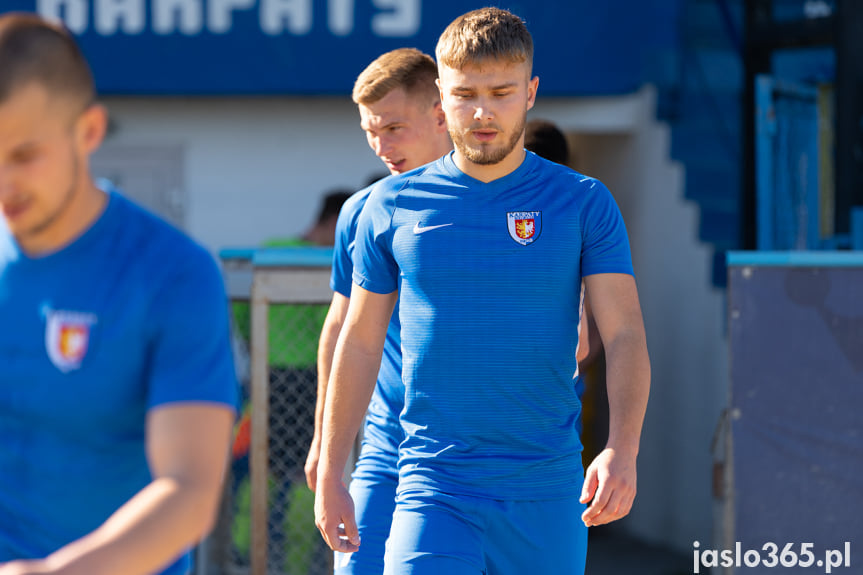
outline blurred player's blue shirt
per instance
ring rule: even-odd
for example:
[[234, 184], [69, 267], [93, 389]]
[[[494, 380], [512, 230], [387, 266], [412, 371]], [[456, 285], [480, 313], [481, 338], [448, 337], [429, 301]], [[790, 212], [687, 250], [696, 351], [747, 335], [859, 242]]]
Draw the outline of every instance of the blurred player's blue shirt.
[[570, 496], [582, 483], [581, 444], [575, 425], [582, 408], [575, 387], [577, 333], [580, 311], [580, 288], [583, 275], [633, 272], [626, 230], [615, 200], [602, 183], [528, 152], [520, 168], [502, 178], [485, 184], [458, 170], [450, 154], [433, 163], [376, 184], [359, 219], [354, 259], [354, 283], [374, 293], [389, 293], [399, 288], [402, 349], [406, 404], [401, 420], [407, 436], [400, 449], [400, 492], [415, 488], [497, 499], [544, 499]]
[[[208, 253], [177, 230], [110, 189], [106, 209], [92, 227], [70, 245], [55, 253], [34, 259], [21, 252], [5, 227], [0, 228], [0, 513], [0, 560], [41, 557], [93, 530], [151, 480], [145, 452], [145, 416], [148, 409], [174, 402], [201, 401], [236, 406], [237, 387], [230, 346], [226, 297], [219, 268]], [[187, 573], [190, 558], [186, 554], [163, 573]]]
[[[367, 413], [363, 441], [374, 445], [380, 449], [373, 451], [376, 457], [384, 457], [384, 453], [392, 454], [392, 458], [380, 462], [385, 468], [394, 469], [398, 447], [404, 436], [398, 419], [404, 405], [405, 388], [401, 378], [402, 361], [398, 304], [397, 304], [388, 328], [377, 382]], [[373, 187], [368, 187], [352, 195], [342, 206], [337, 223], [333, 256], [333, 266], [330, 285], [335, 292], [349, 298], [352, 285], [353, 262], [352, 257], [354, 251], [358, 219]]]

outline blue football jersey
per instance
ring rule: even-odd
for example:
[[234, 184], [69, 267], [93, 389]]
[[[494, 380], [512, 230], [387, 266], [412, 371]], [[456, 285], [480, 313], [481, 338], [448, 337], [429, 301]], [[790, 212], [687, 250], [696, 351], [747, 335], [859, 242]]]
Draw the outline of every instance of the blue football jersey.
[[[0, 561], [43, 557], [93, 530], [152, 480], [145, 453], [145, 419], [148, 409], [175, 402], [211, 402], [236, 408], [237, 388], [230, 346], [227, 301], [219, 268], [208, 252], [174, 228], [109, 189], [106, 209], [93, 225], [67, 247], [43, 257], [31, 258], [21, 251], [5, 226], [0, 227], [0, 450]], [[186, 574], [190, 563], [188, 555], [180, 558], [163, 573]]]
[[[368, 409], [364, 431], [364, 442], [371, 442], [377, 447], [393, 453], [403, 438], [403, 432], [399, 422], [399, 416], [404, 405], [404, 387], [401, 377], [401, 369], [402, 365], [399, 314], [397, 304], [387, 331], [380, 368], [374, 392]], [[352, 195], [342, 206], [337, 223], [333, 256], [333, 266], [330, 285], [334, 291], [349, 298], [352, 285], [353, 261], [358, 219], [373, 187], [368, 187]]]
[[581, 443], [575, 426], [582, 408], [575, 388], [577, 332], [582, 276], [605, 273], [634, 273], [624, 223], [614, 199], [602, 183], [528, 152], [519, 169], [487, 184], [460, 172], [450, 155], [416, 170], [376, 184], [359, 219], [354, 260], [354, 283], [372, 292], [387, 293], [400, 289], [400, 312], [406, 406], [401, 417], [406, 436], [400, 450], [400, 491], [418, 488], [496, 499], [543, 499], [569, 496], [582, 483]]

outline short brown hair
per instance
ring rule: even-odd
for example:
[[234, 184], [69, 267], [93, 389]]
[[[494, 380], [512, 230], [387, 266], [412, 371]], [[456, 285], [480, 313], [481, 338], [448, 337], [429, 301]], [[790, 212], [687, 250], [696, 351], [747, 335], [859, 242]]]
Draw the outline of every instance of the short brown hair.
[[403, 88], [409, 95], [427, 98], [430, 101], [439, 99], [439, 92], [435, 84], [437, 77], [437, 67], [432, 57], [414, 48], [401, 48], [383, 54], [370, 63], [359, 75], [354, 85], [352, 96], [354, 103], [367, 105], [375, 103], [397, 88]]
[[52, 94], [80, 99], [83, 105], [92, 101], [95, 96], [95, 88], [90, 68], [73, 38], [66, 30], [34, 14], [22, 13], [10, 13], [0, 16], [0, 102], [5, 101], [17, 89], [29, 83], [39, 83]]
[[463, 69], [466, 65], [480, 63], [485, 60], [502, 60], [514, 63], [525, 63], [531, 71], [533, 60], [533, 44], [531, 35], [522, 19], [506, 10], [490, 7], [469, 12], [457, 18], [449, 24], [439, 38], [436, 49], [436, 56], [439, 64], [455, 69]]

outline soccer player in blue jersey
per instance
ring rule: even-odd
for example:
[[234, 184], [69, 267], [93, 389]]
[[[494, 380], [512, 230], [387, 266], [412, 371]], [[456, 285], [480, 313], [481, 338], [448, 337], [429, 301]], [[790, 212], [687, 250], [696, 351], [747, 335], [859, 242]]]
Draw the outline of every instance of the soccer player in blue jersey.
[[69, 33], [33, 15], [10, 14], [0, 17], [0, 301], [0, 573], [4, 575], [189, 574], [189, 549], [205, 536], [215, 520], [234, 418], [237, 390], [229, 340], [227, 304], [218, 266], [208, 253], [176, 229], [132, 203], [106, 184], [98, 188], [89, 172], [89, 157], [104, 137], [108, 114], [95, 98], [90, 70]]
[[[385, 163], [392, 174], [399, 174], [437, 159], [452, 149], [436, 85], [437, 69], [433, 59], [416, 49], [404, 48], [385, 53], [369, 64], [356, 79], [352, 99], [358, 105], [362, 127], [374, 152]], [[401, 354], [398, 316], [394, 315], [388, 327], [380, 369], [365, 425], [362, 448], [350, 485], [358, 526], [365, 544], [356, 553], [336, 553], [335, 572], [340, 575], [355, 574], [379, 574], [383, 571], [384, 549], [395, 505], [398, 447], [404, 436], [398, 418], [404, 404], [404, 387], [401, 380]], [[334, 294], [321, 335], [318, 350], [318, 388], [315, 433], [305, 470], [309, 487], [314, 490], [320, 449], [322, 419], [334, 348], [346, 314], [352, 286], [352, 257], [355, 241], [357, 220], [370, 192], [370, 187], [355, 193], [342, 207], [337, 225], [331, 285]]]
[[[316, 522], [331, 548], [348, 552], [361, 547], [349, 494], [341, 482], [341, 473], [373, 388], [389, 317], [399, 297], [406, 406], [400, 416], [406, 439], [400, 444], [397, 502], [385, 559], [385, 574], [465, 574], [584, 573], [587, 527], [615, 520], [629, 513], [636, 491], [636, 459], [649, 386], [649, 362], [627, 237], [620, 213], [609, 191], [599, 182], [523, 150], [525, 115], [534, 103], [539, 80], [531, 75], [533, 42], [522, 20], [503, 9], [487, 8], [461, 15], [443, 32], [436, 49], [442, 105], [455, 150], [438, 161], [376, 184], [360, 217], [354, 255], [354, 284], [329, 383], [317, 485]], [[591, 293], [594, 315], [606, 351], [610, 422], [608, 444], [582, 474], [580, 441], [574, 425], [581, 409], [574, 383], [582, 277]]]

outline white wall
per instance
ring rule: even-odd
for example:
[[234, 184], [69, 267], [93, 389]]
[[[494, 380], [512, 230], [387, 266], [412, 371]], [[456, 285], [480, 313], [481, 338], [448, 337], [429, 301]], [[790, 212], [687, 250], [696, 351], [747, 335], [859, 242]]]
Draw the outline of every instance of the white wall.
[[105, 147], [178, 145], [184, 157], [185, 229], [214, 252], [225, 246], [252, 246], [270, 237], [300, 234], [316, 216], [321, 194], [337, 185], [359, 190], [371, 174], [386, 171], [367, 145], [355, 106], [348, 97], [320, 99], [253, 98], [245, 99], [169, 99], [113, 98], [106, 100], [115, 128]]
[[[214, 252], [225, 246], [251, 246], [273, 236], [300, 234], [315, 216], [321, 194], [336, 185], [360, 189], [372, 174], [387, 172], [369, 148], [359, 125], [359, 114], [348, 96], [324, 98], [177, 98], [112, 97], [105, 100], [111, 114], [113, 130], [102, 151], [128, 148], [133, 155], [141, 149], [167, 147], [183, 155], [184, 229]], [[537, 112], [552, 119], [564, 114], [567, 126], [613, 132], [630, 130], [638, 119], [638, 95], [614, 98], [550, 99], [537, 105]]]

